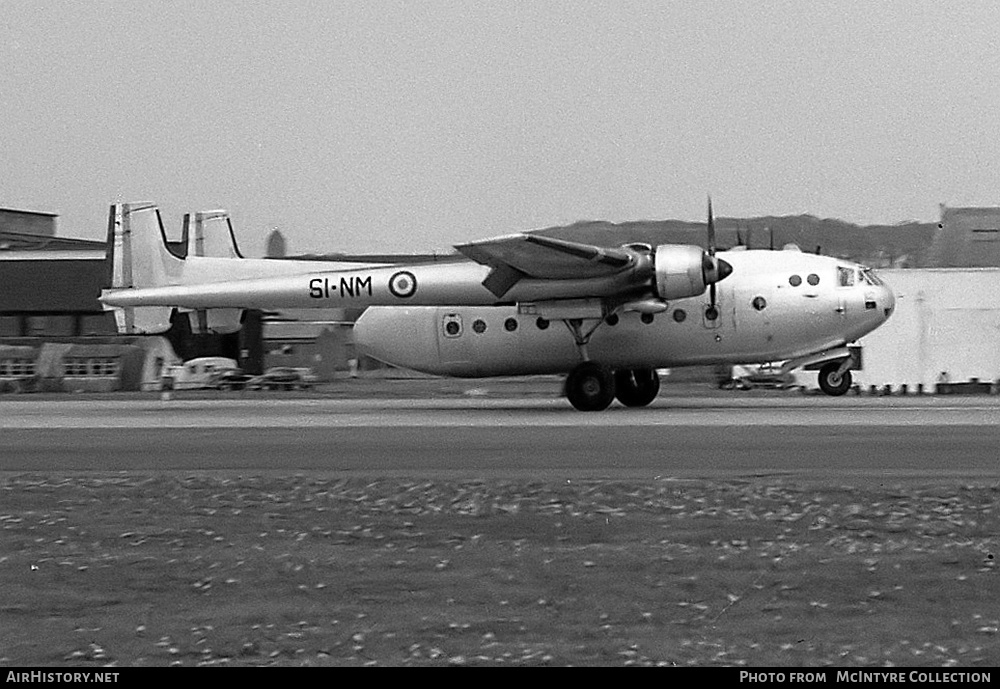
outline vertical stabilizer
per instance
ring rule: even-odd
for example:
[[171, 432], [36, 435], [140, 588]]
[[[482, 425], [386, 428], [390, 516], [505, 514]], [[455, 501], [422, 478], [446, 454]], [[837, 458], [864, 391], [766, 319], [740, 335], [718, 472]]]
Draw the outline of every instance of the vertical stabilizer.
[[[187, 246], [187, 256], [233, 259], [242, 259], [243, 257], [238, 248], [228, 212], [224, 210], [213, 210], [184, 215]], [[209, 309], [195, 311], [189, 315], [192, 331], [200, 333], [231, 333], [240, 330], [242, 309]]]
[[[224, 210], [196, 212], [193, 217], [193, 227], [188, 236], [188, 256], [194, 256], [225, 258], [243, 258], [238, 248], [228, 212]], [[191, 226], [191, 215], [187, 214], [184, 221]]]
[[[167, 247], [158, 208], [152, 203], [112, 204], [109, 215], [108, 241], [112, 264], [111, 273], [111, 288], [118, 289], [153, 287], [177, 284], [183, 267], [183, 260], [173, 255]], [[123, 307], [114, 309], [118, 333], [127, 334], [161, 333], [169, 329], [172, 309], [168, 307]]]

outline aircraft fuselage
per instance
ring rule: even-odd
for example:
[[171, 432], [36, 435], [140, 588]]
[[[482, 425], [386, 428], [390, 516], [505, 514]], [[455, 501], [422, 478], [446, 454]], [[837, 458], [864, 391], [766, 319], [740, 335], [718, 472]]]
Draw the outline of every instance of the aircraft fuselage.
[[[887, 320], [895, 304], [891, 290], [859, 265], [833, 258], [790, 251], [731, 251], [718, 254], [734, 268], [731, 276], [718, 285], [718, 319], [707, 318], [708, 294], [669, 302], [665, 311], [656, 314], [631, 311], [615, 313], [597, 327], [587, 345], [588, 358], [616, 369], [671, 367], [702, 364], [771, 362], [801, 357], [855, 341]], [[530, 303], [505, 306], [418, 306], [369, 308], [355, 324], [355, 342], [362, 352], [387, 363], [430, 373], [461, 377], [537, 374], [567, 372], [582, 360], [573, 338], [561, 321], [533, 314]]]
[[168, 250], [155, 204], [114, 204], [109, 214], [109, 247], [112, 257], [112, 286], [100, 297], [124, 333], [158, 332], [165, 328], [173, 308], [196, 311], [200, 330], [227, 332], [238, 326], [238, 309], [368, 308], [353, 329], [358, 350], [386, 363], [437, 374], [469, 377], [567, 372], [565, 392], [572, 405], [583, 412], [605, 409], [614, 398], [629, 407], [649, 405], [659, 390], [658, 368], [702, 364], [786, 361], [785, 368], [820, 362], [819, 385], [828, 395], [844, 395], [851, 385], [852, 353], [844, 347], [884, 323], [894, 309], [893, 293], [870, 270], [847, 261], [793, 251], [715, 251], [714, 219], [709, 204], [707, 249], [692, 245], [644, 244], [602, 247], [521, 232], [457, 246], [460, 256], [430, 263], [272, 262], [240, 258], [225, 213], [196, 214], [192, 256], [182, 260]]

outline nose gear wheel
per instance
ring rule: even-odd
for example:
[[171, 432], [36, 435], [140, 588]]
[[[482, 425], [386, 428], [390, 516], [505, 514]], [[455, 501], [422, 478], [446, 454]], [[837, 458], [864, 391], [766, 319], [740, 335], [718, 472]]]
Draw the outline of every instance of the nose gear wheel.
[[851, 388], [852, 382], [852, 377], [849, 367], [850, 359], [843, 361], [835, 361], [828, 363], [821, 368], [819, 372], [818, 379], [819, 386], [824, 393], [831, 396], [842, 396]]

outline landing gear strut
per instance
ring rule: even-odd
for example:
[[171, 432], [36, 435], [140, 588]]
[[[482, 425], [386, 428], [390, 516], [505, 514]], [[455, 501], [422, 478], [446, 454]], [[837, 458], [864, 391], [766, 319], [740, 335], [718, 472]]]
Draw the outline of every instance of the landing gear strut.
[[851, 357], [841, 361], [835, 361], [825, 364], [820, 370], [818, 376], [818, 382], [821, 389], [825, 394], [832, 396], [842, 396], [851, 388], [852, 382], [852, 376], [850, 371]]
[[571, 370], [565, 384], [565, 393], [571, 404], [579, 411], [601, 411], [607, 408], [615, 397], [616, 379], [610, 368], [589, 360], [587, 345], [591, 337], [604, 320], [598, 320], [585, 331], [582, 319], [565, 319], [564, 322], [572, 334], [582, 361]]
[[616, 397], [626, 407], [641, 407], [649, 404], [657, 397], [661, 383], [655, 369], [647, 368], [613, 370], [609, 367], [589, 360], [587, 345], [591, 337], [605, 319], [598, 319], [584, 331], [582, 319], [564, 319], [563, 321], [572, 334], [582, 361], [570, 371], [565, 384], [565, 395], [576, 409], [582, 411], [600, 411], [606, 409]]

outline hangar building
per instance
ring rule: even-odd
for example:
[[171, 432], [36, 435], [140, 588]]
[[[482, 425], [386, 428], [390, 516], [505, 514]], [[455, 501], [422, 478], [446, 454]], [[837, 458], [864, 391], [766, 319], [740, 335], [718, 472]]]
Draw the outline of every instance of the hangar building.
[[905, 384], [911, 393], [921, 388], [932, 393], [940, 383], [948, 387], [958, 383], [987, 384], [1000, 379], [1000, 268], [933, 268], [880, 270], [879, 274], [893, 289], [896, 295], [896, 310], [883, 326], [863, 338], [863, 368], [854, 375], [855, 382], [864, 388], [890, 386], [896, 390]]
[[105, 259], [106, 248], [104, 242], [55, 237], [55, 214], [0, 208], [0, 294], [0, 338], [50, 336], [115, 335], [114, 318], [103, 311], [97, 298], [109, 275]]
[[941, 216], [929, 254], [928, 266], [943, 268], [954, 267], [1000, 267], [1000, 207], [949, 207], [942, 204], [940, 208]]
[[878, 271], [896, 292], [896, 312], [882, 327], [865, 337], [863, 369], [855, 373], [855, 381], [864, 388], [890, 386], [932, 392], [940, 385], [943, 391], [967, 389], [983, 391], [988, 384], [1000, 381], [1000, 207], [949, 207], [942, 204], [940, 221], [929, 254], [929, 261], [933, 267], [916, 269], [888, 269]]
[[[203, 355], [218, 354], [241, 360], [248, 371], [259, 372], [263, 356], [258, 312], [249, 312], [242, 332], [231, 335], [200, 335], [192, 333], [187, 316], [175, 319], [164, 337], [119, 337], [112, 312], [105, 312], [98, 300], [102, 289], [111, 283], [106, 242], [58, 237], [56, 231], [57, 214], [0, 207], [0, 391], [9, 389], [82, 390], [139, 389], [143, 381], [158, 380], [160, 366]], [[170, 250], [181, 256], [186, 249], [186, 242], [170, 243]]]

